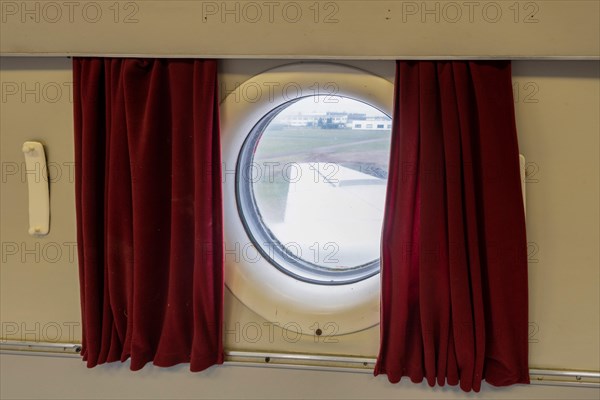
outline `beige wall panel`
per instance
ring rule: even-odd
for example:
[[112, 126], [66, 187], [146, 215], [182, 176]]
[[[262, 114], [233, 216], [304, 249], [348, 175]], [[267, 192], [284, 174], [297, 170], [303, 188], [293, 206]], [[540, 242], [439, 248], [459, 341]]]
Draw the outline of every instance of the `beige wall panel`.
[[[520, 146], [528, 161], [527, 208], [528, 238], [530, 245], [530, 366], [544, 368], [600, 370], [599, 220], [600, 63], [593, 61], [516, 61], [514, 65], [514, 91]], [[1, 339], [80, 341], [80, 326], [77, 261], [73, 256], [76, 238], [74, 205], [72, 107], [70, 60], [62, 58], [1, 58], [0, 63], [0, 157], [1, 161], [0, 212], [1, 228], [0, 305]], [[105, 367], [89, 372], [76, 360], [2, 355], [2, 397], [82, 397], [85, 385], [93, 387], [95, 397], [139, 397], [150, 394], [158, 398], [179, 392], [181, 399], [202, 393], [208, 397], [264, 396], [286, 397], [415, 397], [458, 398], [464, 397], [452, 390], [431, 390], [411, 385], [395, 388], [367, 375], [252, 369], [223, 368], [196, 375], [189, 374], [184, 366], [162, 371], [151, 367], [134, 375], [120, 367]], [[378, 347], [376, 329], [342, 337], [333, 344], [315, 343], [310, 336], [293, 345], [280, 338], [252, 343], [239, 334], [236, 339], [235, 323], [266, 323], [228, 293], [226, 297], [226, 322], [231, 333], [226, 336], [227, 349], [307, 352], [312, 353], [376, 355]], [[27, 140], [41, 140], [46, 146], [51, 184], [51, 231], [45, 239], [34, 239], [27, 234], [27, 188], [25, 175], [46, 179], [45, 171], [24, 171], [21, 144]], [[225, 95], [255, 74], [290, 61], [272, 60], [227, 60], [220, 63], [221, 95]], [[582, 389], [518, 388], [486, 391], [486, 398], [592, 398], [599, 392]], [[390, 80], [394, 78], [394, 62], [347, 61], [351, 65], [368, 70]], [[236, 388], [226, 383], [231, 378], [245, 383]], [[273, 387], [261, 387], [257, 382], [272, 382]], [[329, 387], [332, 378], [336, 381], [335, 390]], [[69, 375], [75, 383], [62, 382]]]
[[144, 55], [251, 58], [356, 58], [379, 59], [439, 57], [499, 57], [503, 58], [534, 57], [600, 57], [599, 1], [593, 0], [404, 1], [361, 1], [349, 0], [327, 1], [173, 1], [161, 0], [139, 1], [11, 1], [1, 0], [0, 47], [3, 54], [24, 54], [47, 55], [85, 54]]
[[[76, 258], [75, 203], [74, 194], [74, 152], [70, 61], [66, 59], [49, 59], [45, 61], [8, 59], [2, 58], [0, 66], [0, 162], [0, 235], [1, 239], [0, 298], [0, 316], [4, 338], [13, 332], [30, 340], [80, 339], [80, 313], [78, 287], [78, 266]], [[50, 233], [42, 238], [34, 238], [28, 234], [28, 179], [50, 181]], [[45, 146], [48, 169], [26, 170], [20, 146], [27, 140], [41, 141]]]
[[599, 247], [600, 123], [600, 64], [596, 62], [515, 62], [513, 75], [516, 104], [516, 113], [521, 153], [526, 155], [528, 163], [527, 204], [527, 226], [529, 247], [530, 297], [530, 333], [531, 363], [550, 368], [578, 364], [582, 368], [600, 370], [600, 268]]
[[88, 370], [78, 359], [8, 355], [0, 355], [0, 398], [5, 399], [207, 399], [421, 399], [445, 399], [454, 400], [472, 398], [491, 399], [539, 399], [548, 400], [581, 399], [598, 400], [599, 390], [592, 388], [575, 388], [551, 386], [519, 385], [507, 388], [497, 388], [484, 384], [479, 395], [473, 393], [467, 394], [454, 387], [431, 388], [425, 383], [415, 384], [405, 379], [398, 385], [391, 385], [384, 376], [374, 377], [369, 374], [317, 371], [277, 368], [260, 368], [229, 366], [214, 367], [201, 373], [190, 373], [187, 365], [165, 369], [149, 366], [135, 373], [128, 370], [128, 363], [107, 365]]

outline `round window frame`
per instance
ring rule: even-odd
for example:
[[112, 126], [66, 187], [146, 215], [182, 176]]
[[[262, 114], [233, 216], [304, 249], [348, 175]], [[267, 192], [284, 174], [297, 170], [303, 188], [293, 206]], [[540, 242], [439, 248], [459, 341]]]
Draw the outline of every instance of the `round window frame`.
[[[379, 273], [380, 263], [380, 257], [368, 262], [342, 270], [320, 266], [294, 254], [273, 234], [261, 217], [260, 207], [257, 202], [253, 187], [254, 182], [247, 171], [251, 170], [254, 164], [254, 154], [266, 129], [277, 116], [288, 107], [301, 100], [313, 97], [313, 95], [309, 95], [290, 100], [274, 108], [261, 118], [248, 134], [240, 151], [236, 167], [236, 199], [240, 217], [250, 239], [259, 253], [282, 272], [302, 281], [313, 284], [329, 285], [342, 285], [355, 283], [373, 276]], [[265, 249], [260, 243], [268, 243], [269, 250]], [[383, 114], [391, 118], [388, 114], [378, 109]], [[331, 95], [331, 97], [345, 97], [337, 95]], [[360, 100], [350, 99], [359, 102]]]
[[376, 273], [369, 277], [352, 283], [338, 284], [318, 284], [299, 279], [283, 272], [262, 255], [254, 245], [240, 215], [237, 194], [237, 169], [240, 152], [250, 132], [266, 114], [288, 102], [314, 94], [335, 95], [352, 98], [377, 108], [387, 115], [392, 115], [394, 86], [392, 82], [363, 70], [345, 65], [330, 63], [294, 63], [275, 68], [254, 76], [238, 86], [220, 103], [223, 186], [225, 265], [225, 284], [234, 296], [250, 309], [268, 321], [284, 326], [291, 323], [300, 328], [302, 333], [311, 334], [315, 323], [322, 325], [332, 322], [336, 324], [336, 336], [365, 330], [379, 324], [380, 274]]

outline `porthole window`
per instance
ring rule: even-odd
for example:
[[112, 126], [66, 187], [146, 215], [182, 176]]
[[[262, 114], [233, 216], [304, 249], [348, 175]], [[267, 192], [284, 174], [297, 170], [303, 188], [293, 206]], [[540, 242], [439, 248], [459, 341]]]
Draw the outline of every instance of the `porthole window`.
[[389, 156], [393, 87], [393, 82], [359, 69], [331, 63], [293, 63], [258, 74], [236, 87], [221, 103], [221, 123], [225, 256], [225, 284], [235, 297], [249, 309], [279, 327], [292, 326], [308, 334], [315, 332], [314, 326], [336, 326], [335, 335], [341, 335], [368, 329], [379, 324], [380, 273], [379, 264], [381, 232]]
[[390, 129], [384, 128], [391, 120], [389, 116], [367, 103], [338, 95], [314, 95], [289, 101], [267, 112], [251, 130], [240, 152], [236, 173], [238, 206], [245, 227], [255, 246], [272, 265], [288, 275], [306, 282], [331, 285], [354, 283], [379, 273], [380, 235], [383, 217], [390, 145]]

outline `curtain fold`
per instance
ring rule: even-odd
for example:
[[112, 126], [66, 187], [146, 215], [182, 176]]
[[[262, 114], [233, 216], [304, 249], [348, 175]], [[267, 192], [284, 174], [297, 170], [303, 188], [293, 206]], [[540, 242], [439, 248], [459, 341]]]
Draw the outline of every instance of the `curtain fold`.
[[514, 115], [510, 62], [421, 62], [399, 61], [397, 67], [392, 145], [382, 242], [382, 276], [381, 343], [375, 374], [386, 373], [390, 382], [398, 382], [404, 375], [419, 383], [425, 378], [430, 385], [459, 384], [464, 391], [479, 391], [483, 380], [498, 386], [529, 382], [528, 363], [528, 294], [525, 222], [520, 183], [517, 136]]
[[108, 362], [131, 359], [131, 370], [139, 370], [149, 361], [161, 367], [189, 361], [191, 371], [199, 371], [222, 362], [223, 253], [221, 172], [217, 78], [217, 66], [215, 60], [187, 60], [75, 58], [73, 62], [75, 135], [77, 228], [83, 331], [82, 354], [89, 367]]

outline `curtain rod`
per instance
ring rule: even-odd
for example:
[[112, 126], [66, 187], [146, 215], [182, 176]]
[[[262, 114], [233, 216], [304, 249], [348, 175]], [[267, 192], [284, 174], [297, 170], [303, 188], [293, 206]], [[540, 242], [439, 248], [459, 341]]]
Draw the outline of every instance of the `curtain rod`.
[[[348, 372], [372, 374], [376, 358], [326, 355], [317, 355], [290, 353], [252, 352], [244, 351], [225, 351], [225, 365], [237, 366], [274, 367], [291, 369], [314, 370], [319, 370], [331, 372]], [[531, 384], [558, 386], [585, 387], [600, 388], [600, 372], [590, 371], [565, 370], [530, 368]], [[81, 350], [81, 344], [75, 343], [59, 343], [45, 342], [0, 340], [0, 351], [5, 354], [51, 356], [77, 357]]]

